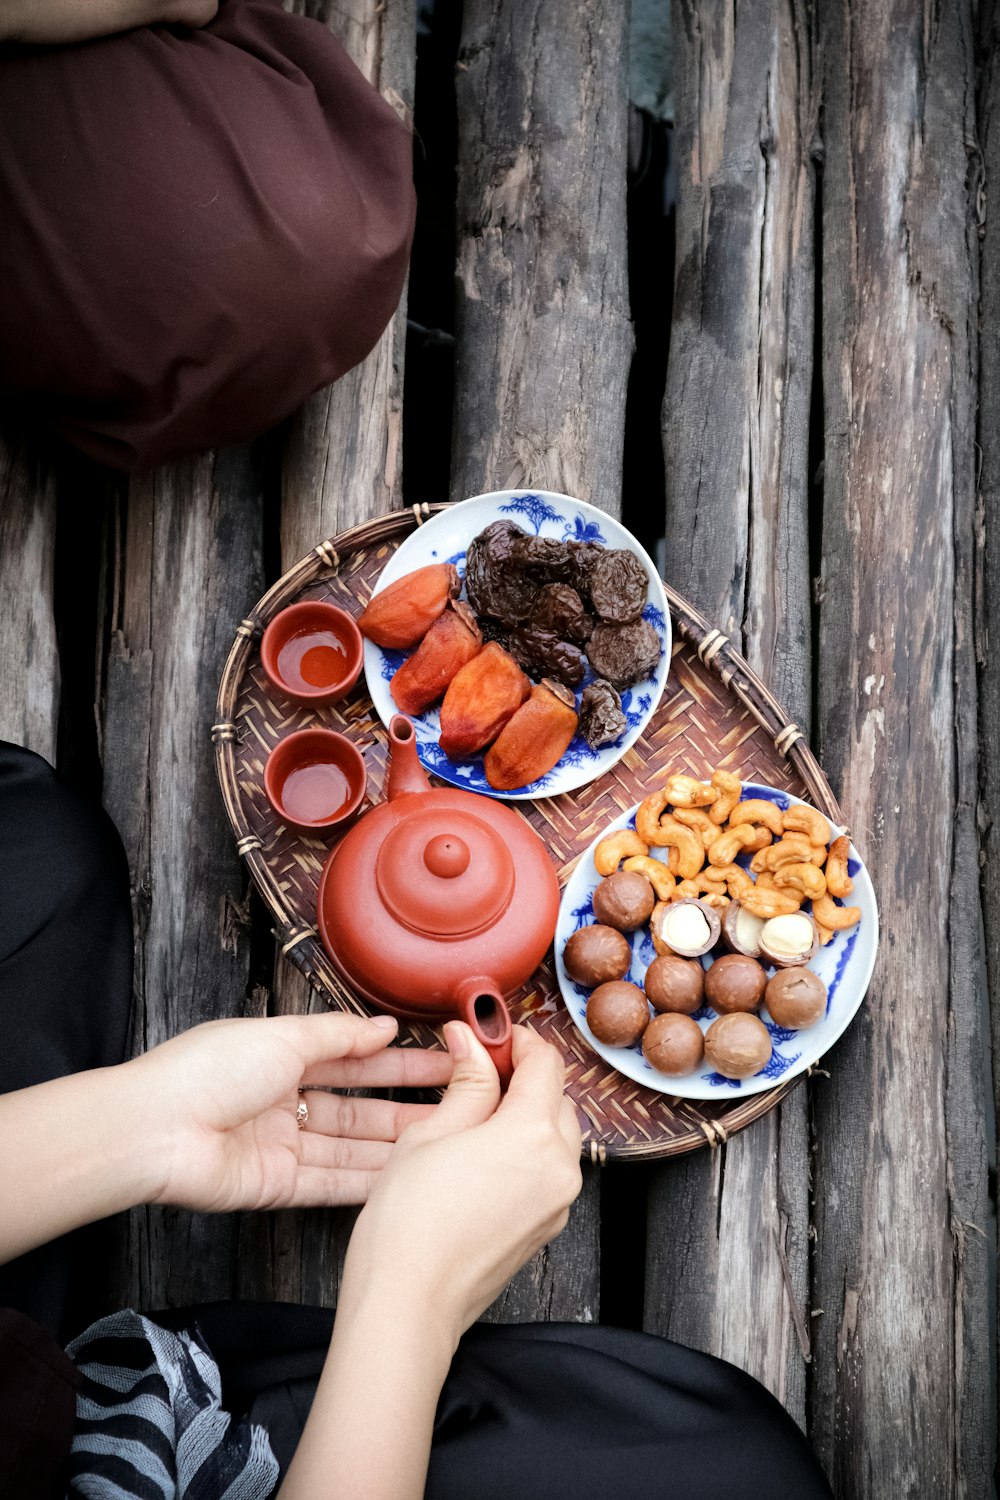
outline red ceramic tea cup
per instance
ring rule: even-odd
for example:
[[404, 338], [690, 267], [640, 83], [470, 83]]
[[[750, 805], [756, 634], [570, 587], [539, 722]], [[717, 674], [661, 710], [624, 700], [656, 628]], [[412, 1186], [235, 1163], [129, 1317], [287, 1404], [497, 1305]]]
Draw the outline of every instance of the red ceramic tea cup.
[[311, 706], [331, 704], [347, 694], [359, 679], [363, 660], [363, 641], [357, 624], [348, 612], [326, 602], [315, 600], [296, 603], [280, 611], [267, 626], [261, 642], [261, 661], [264, 672], [274, 687], [292, 701]]
[[293, 733], [281, 740], [270, 752], [264, 767], [264, 789], [271, 807], [284, 823], [306, 833], [341, 832], [355, 819], [364, 801], [367, 779], [363, 756], [352, 742], [337, 732], [320, 728], [312, 728]]

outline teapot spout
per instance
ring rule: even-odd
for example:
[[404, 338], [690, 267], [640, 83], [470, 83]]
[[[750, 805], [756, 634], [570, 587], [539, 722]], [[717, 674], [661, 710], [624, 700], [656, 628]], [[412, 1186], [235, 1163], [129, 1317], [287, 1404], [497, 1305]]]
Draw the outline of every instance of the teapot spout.
[[387, 795], [389, 801], [399, 796], [427, 792], [431, 790], [430, 782], [418, 759], [415, 736], [412, 724], [405, 716], [397, 714], [392, 719], [388, 727], [390, 754]]
[[459, 1017], [467, 1023], [479, 1040], [488, 1050], [499, 1075], [501, 1090], [505, 1092], [513, 1073], [512, 1050], [512, 1026], [509, 1012], [503, 997], [489, 979], [469, 978], [461, 985], [455, 998]]

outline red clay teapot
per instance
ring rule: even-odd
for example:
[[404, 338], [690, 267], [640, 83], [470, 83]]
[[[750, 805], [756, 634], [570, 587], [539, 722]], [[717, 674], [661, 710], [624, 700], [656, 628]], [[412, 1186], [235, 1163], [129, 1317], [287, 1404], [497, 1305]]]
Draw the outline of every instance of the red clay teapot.
[[318, 927], [324, 947], [341, 976], [367, 1001], [402, 1018], [437, 1023], [451, 1018], [465, 1020], [489, 1050], [504, 1083], [511, 1073], [511, 1020], [503, 998], [531, 975], [552, 942], [559, 902], [558, 879], [542, 841], [525, 820], [498, 800], [456, 788], [432, 788], [419, 762], [411, 721], [397, 714], [389, 725], [390, 760], [386, 801], [368, 812], [337, 844], [326, 862], [318, 892]]

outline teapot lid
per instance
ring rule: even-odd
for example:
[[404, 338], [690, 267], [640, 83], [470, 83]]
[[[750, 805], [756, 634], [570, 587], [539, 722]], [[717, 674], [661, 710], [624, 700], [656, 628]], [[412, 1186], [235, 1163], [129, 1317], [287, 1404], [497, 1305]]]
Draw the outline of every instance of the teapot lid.
[[409, 931], [435, 938], [468, 937], [493, 925], [505, 913], [514, 891], [515, 869], [509, 848], [493, 827], [465, 808], [413, 807], [388, 833], [378, 849], [375, 868], [376, 888], [386, 911]]

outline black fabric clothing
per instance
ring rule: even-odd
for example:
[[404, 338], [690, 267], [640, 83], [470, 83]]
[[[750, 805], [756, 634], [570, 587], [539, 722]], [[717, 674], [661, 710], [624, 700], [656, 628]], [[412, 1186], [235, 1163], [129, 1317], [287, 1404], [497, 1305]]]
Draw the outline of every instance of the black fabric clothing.
[[[663, 1339], [610, 1327], [570, 1324], [531, 1324], [508, 1326], [476, 1325], [463, 1337], [438, 1404], [425, 1500], [608, 1500], [614, 1494], [630, 1500], [829, 1500], [831, 1492], [806, 1440], [777, 1401], [754, 1379], [730, 1364]], [[194, 1326], [221, 1368], [224, 1405], [266, 1428], [283, 1474], [291, 1461], [311, 1405], [333, 1327], [333, 1312], [291, 1304], [213, 1304], [152, 1314], [154, 1321], [176, 1330]]]
[[[756, 1381], [727, 1363], [648, 1335], [595, 1326], [551, 1324], [508, 1327], [476, 1326], [463, 1338], [438, 1405], [426, 1500], [602, 1500], [613, 1494], [633, 1500], [828, 1500], [831, 1492], [805, 1440], [781, 1406]], [[67, 789], [40, 758], [0, 742], [0, 1092], [123, 1058], [131, 993], [131, 925], [127, 869], [119, 841], [108, 819]], [[283, 1472], [291, 1460], [310, 1408], [333, 1324], [331, 1311], [289, 1305], [232, 1303], [161, 1312], [153, 1320], [173, 1330], [195, 1329], [220, 1368], [225, 1409], [264, 1427]], [[49, 1496], [53, 1473], [69, 1451], [65, 1420], [67, 1369], [39, 1329], [30, 1371], [50, 1440], [6, 1447], [0, 1425], [0, 1493]], [[0, 1271], [0, 1301], [59, 1332], [72, 1325], [75, 1278], [93, 1273], [84, 1234], [73, 1235]], [[0, 1319], [0, 1403], [9, 1398], [25, 1360], [25, 1321]], [[27, 1462], [36, 1462], [35, 1489], [24, 1488]], [[22, 1490], [12, 1488], [15, 1450]]]
[[[127, 862], [117, 832], [105, 813], [62, 782], [40, 756], [0, 741], [0, 1094], [73, 1073], [118, 1063], [125, 1057], [132, 988], [132, 930]], [[94, 1297], [110, 1244], [111, 1225], [107, 1223], [87, 1227], [0, 1268], [0, 1304], [15, 1307], [66, 1342], [95, 1317]]]
[[0, 1494], [7, 1500], [45, 1500], [66, 1494], [67, 1455], [74, 1430], [76, 1394], [80, 1381], [74, 1365], [50, 1332], [14, 1309], [0, 1307]]

